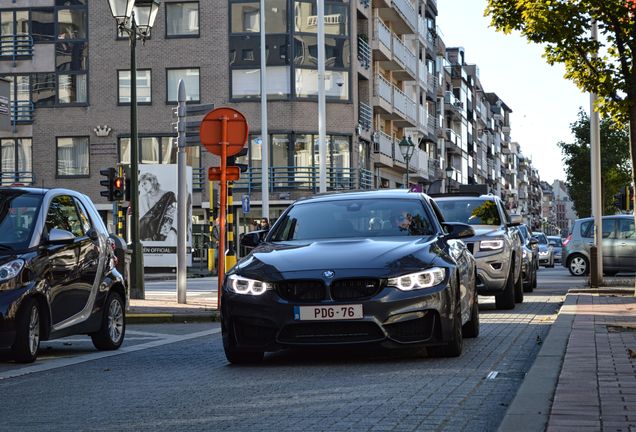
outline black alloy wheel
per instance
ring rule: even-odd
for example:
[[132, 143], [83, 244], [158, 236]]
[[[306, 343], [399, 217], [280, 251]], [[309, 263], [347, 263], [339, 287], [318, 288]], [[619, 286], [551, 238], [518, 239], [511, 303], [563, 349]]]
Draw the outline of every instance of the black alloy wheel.
[[119, 348], [123, 342], [125, 334], [125, 310], [122, 298], [117, 292], [111, 292], [108, 297], [104, 306], [101, 326], [98, 331], [90, 335], [93, 343], [96, 348], [100, 350], [115, 350]]

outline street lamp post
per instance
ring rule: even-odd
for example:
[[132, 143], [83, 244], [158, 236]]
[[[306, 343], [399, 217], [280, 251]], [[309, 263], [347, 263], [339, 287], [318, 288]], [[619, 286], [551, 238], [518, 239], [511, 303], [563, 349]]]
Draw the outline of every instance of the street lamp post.
[[415, 146], [410, 136], [408, 137], [403, 137], [399, 144], [400, 151], [405, 160], [406, 164], [406, 188], [409, 189], [409, 162], [413, 155], [415, 150]]
[[130, 121], [130, 171], [131, 179], [130, 204], [132, 208], [130, 246], [132, 250], [131, 265], [132, 276], [130, 290], [131, 299], [144, 299], [144, 278], [143, 255], [139, 232], [139, 188], [138, 179], [139, 151], [137, 125], [137, 100], [136, 77], [136, 46], [138, 38], [145, 42], [154, 23], [159, 9], [159, 0], [108, 0], [111, 12], [117, 23], [119, 31], [128, 35], [131, 49], [130, 84], [131, 88], [130, 93], [131, 100]]
[[449, 163], [445, 169], [446, 181], [447, 188], [446, 193], [452, 192], [451, 191], [450, 182], [454, 171], [452, 167], [451, 167]]

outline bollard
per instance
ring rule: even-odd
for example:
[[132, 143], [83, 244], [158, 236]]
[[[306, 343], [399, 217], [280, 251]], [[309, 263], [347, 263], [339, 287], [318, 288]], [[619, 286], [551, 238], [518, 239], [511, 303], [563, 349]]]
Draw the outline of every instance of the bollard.
[[590, 249], [590, 288], [598, 288], [600, 279], [598, 273], [598, 264], [597, 266], [598, 258], [598, 252], [597, 247], [593, 245]]

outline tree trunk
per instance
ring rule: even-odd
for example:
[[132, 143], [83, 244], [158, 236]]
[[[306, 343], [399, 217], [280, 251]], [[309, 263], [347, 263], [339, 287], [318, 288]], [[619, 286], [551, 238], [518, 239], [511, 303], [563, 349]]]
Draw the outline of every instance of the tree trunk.
[[[631, 103], [629, 110], [629, 129], [630, 151], [632, 171], [632, 177], [631, 181], [636, 189], [636, 103]], [[633, 211], [633, 215], [635, 222], [636, 227], [636, 207]], [[634, 296], [636, 296], [636, 284], [635, 282], [634, 291]]]

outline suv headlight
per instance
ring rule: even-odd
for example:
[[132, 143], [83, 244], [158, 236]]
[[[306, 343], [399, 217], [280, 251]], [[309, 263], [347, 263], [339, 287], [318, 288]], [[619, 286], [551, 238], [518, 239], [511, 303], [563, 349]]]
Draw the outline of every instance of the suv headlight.
[[498, 239], [496, 240], [484, 240], [480, 242], [480, 250], [495, 250], [502, 249], [504, 246], [504, 240], [502, 239]]
[[527, 258], [528, 256], [528, 252], [524, 247], [522, 251], [523, 257], [523, 258]]
[[409, 274], [394, 278], [389, 278], [387, 282], [388, 286], [393, 286], [403, 291], [408, 291], [432, 287], [438, 285], [445, 279], [446, 269], [444, 268], [435, 267], [424, 271]]
[[16, 277], [24, 266], [24, 260], [20, 259], [17, 259], [4, 264], [0, 266], [0, 282], [4, 281], [9, 280]]
[[268, 290], [273, 289], [273, 285], [269, 283], [243, 277], [234, 274], [229, 276], [228, 277], [228, 288], [233, 292], [238, 294], [253, 295], [260, 295], [264, 294]]

